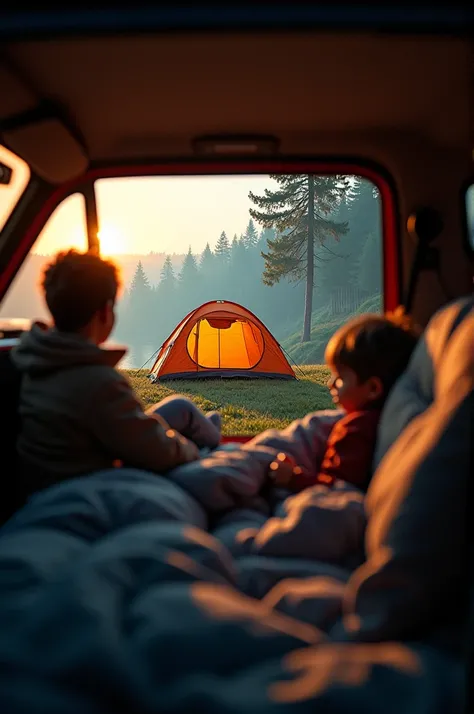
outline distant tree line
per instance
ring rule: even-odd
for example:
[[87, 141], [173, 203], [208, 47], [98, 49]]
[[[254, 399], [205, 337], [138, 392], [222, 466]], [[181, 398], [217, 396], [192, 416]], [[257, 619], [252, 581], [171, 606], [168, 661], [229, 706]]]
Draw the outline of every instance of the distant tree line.
[[[274, 176], [280, 187], [272, 192], [267, 190], [263, 196], [249, 195], [255, 206], [244, 235], [229, 237], [224, 231], [219, 235], [213, 247], [208, 243], [200, 256], [193, 253], [190, 247], [179, 269], [174, 268], [169, 255], [165, 259], [157, 285], [151, 283], [140, 260], [137, 265], [133, 279], [123, 295], [119, 307], [119, 322], [116, 337], [132, 345], [155, 345], [157, 349], [181, 319], [190, 311], [206, 301], [224, 299], [240, 303], [255, 313], [280, 340], [300, 328], [303, 342], [310, 339], [312, 312], [328, 304], [335, 289], [351, 287], [358, 288], [368, 295], [381, 293], [381, 207], [377, 192], [371, 183], [360, 179], [348, 181], [347, 177]], [[262, 228], [257, 229], [256, 220]]]

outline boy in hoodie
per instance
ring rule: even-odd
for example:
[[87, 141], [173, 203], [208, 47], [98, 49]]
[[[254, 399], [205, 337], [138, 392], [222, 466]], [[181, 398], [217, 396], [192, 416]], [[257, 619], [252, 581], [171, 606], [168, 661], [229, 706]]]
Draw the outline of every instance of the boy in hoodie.
[[126, 351], [101, 348], [113, 329], [115, 321], [114, 307], [120, 280], [116, 266], [94, 254], [71, 250], [58, 254], [45, 270], [42, 283], [45, 300], [54, 322], [52, 329], [36, 322], [12, 352], [12, 360], [22, 375], [19, 410], [21, 419], [21, 428], [17, 447], [26, 494], [64, 480], [106, 469], [118, 464], [160, 473], [199, 458], [199, 447], [217, 447], [220, 440], [220, 416], [215, 413], [205, 415], [189, 400], [183, 397], [171, 397], [145, 412], [125, 376], [114, 368]]

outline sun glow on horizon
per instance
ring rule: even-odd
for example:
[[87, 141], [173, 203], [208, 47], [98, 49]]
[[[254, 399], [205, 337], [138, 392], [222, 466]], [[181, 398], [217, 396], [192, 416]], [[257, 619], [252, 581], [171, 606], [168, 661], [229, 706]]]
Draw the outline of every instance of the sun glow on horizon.
[[[273, 183], [270, 177], [263, 176], [220, 176], [104, 178], [96, 181], [97, 209], [102, 251], [105, 256], [146, 255], [151, 252], [185, 254], [191, 244], [193, 254], [201, 254], [207, 243], [213, 248], [223, 230], [230, 239], [245, 232], [249, 219], [249, 191], [260, 194]], [[77, 192], [67, 197], [54, 211], [44, 227], [34, 247], [34, 253], [48, 255], [71, 248], [81, 251], [88, 249], [85, 201], [81, 193]]]
[[100, 243], [100, 251], [103, 256], [113, 256], [123, 254], [126, 252], [126, 241], [124, 233], [116, 226], [111, 224], [107, 224], [102, 228], [100, 229], [97, 235]]

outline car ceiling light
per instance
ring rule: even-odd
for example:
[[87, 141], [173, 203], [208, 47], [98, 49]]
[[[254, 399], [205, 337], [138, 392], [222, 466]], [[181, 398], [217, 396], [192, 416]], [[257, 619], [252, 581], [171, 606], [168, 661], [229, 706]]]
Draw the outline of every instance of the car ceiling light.
[[210, 136], [206, 137], [196, 138], [193, 143], [194, 152], [199, 155], [232, 156], [274, 154], [278, 151], [279, 142], [275, 137], [261, 136]]

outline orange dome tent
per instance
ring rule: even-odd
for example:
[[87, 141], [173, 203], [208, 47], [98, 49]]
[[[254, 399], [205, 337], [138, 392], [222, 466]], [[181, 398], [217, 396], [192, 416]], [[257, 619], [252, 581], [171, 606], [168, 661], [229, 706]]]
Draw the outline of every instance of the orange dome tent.
[[278, 343], [261, 321], [247, 309], [235, 303], [221, 300], [206, 303], [188, 314], [181, 322], [162, 346], [150, 374], [153, 381], [161, 380], [207, 378], [257, 378], [296, 379], [294, 372], [284, 355]]

